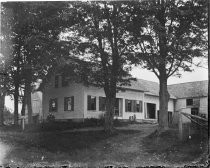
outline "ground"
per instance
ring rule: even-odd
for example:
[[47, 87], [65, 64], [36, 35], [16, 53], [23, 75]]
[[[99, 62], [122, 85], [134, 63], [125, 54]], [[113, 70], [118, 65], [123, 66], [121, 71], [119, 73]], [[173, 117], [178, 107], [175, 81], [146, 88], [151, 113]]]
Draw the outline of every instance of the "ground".
[[0, 134], [0, 160], [1, 164], [17, 167], [18, 166], [22, 167], [27, 165], [29, 167], [50, 165], [56, 167], [59, 165], [64, 165], [82, 167], [96, 167], [110, 165], [135, 167], [140, 166], [169, 166], [167, 167], [181, 166], [198, 162], [202, 160], [201, 158], [205, 158], [206, 152], [207, 143], [204, 139], [193, 137], [190, 139], [183, 142], [178, 141], [177, 130], [172, 129], [162, 134], [161, 136], [157, 137], [155, 131], [157, 129], [157, 125], [153, 124], [132, 124], [122, 127], [117, 127], [116, 133], [111, 136], [106, 135], [101, 127], [91, 128], [86, 128], [52, 132], [31, 132], [9, 131], [2, 130]]

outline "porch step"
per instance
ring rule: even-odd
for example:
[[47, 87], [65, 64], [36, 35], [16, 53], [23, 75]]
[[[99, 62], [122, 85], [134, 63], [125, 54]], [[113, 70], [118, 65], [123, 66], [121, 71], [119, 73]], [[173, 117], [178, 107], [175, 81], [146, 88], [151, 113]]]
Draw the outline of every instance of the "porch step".
[[143, 119], [142, 122], [145, 123], [153, 124], [157, 124], [159, 122], [155, 119]]

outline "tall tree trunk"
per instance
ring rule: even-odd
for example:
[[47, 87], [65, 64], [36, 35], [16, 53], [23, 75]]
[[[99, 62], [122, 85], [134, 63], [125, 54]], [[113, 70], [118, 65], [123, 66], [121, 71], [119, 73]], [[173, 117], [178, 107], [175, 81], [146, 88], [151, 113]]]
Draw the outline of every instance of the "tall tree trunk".
[[32, 107], [31, 98], [31, 94], [32, 88], [31, 90], [32, 76], [32, 71], [31, 58], [29, 54], [26, 59], [27, 59], [27, 64], [28, 62], [27, 66], [26, 71], [27, 69], [26, 74], [25, 87], [26, 101], [28, 113], [28, 124], [32, 124]]
[[163, 130], [167, 130], [168, 128], [168, 110], [169, 94], [167, 88], [167, 78], [165, 74], [166, 73], [160, 73], [159, 81], [160, 83], [159, 100], [159, 127], [161, 131]]
[[5, 98], [5, 94], [3, 93], [1, 93], [0, 98], [0, 126], [3, 126], [4, 124], [4, 112]]
[[26, 98], [25, 89], [24, 92], [22, 103], [21, 115], [24, 116], [25, 116], [25, 110], [26, 102]]
[[3, 86], [0, 92], [0, 126], [3, 126], [4, 124], [4, 111], [5, 103], [6, 89], [6, 77], [1, 77], [1, 81], [0, 81], [3, 85]]
[[15, 82], [15, 86], [14, 99], [14, 124], [17, 125], [18, 125], [18, 109], [19, 95], [19, 81], [16, 80]]
[[113, 120], [114, 118], [114, 113], [115, 101], [115, 97], [111, 97], [110, 96], [106, 97], [106, 108], [105, 119], [105, 123], [104, 128], [106, 133], [108, 134], [112, 134], [114, 130]]
[[28, 113], [28, 124], [32, 124], [32, 111], [31, 96], [31, 85], [30, 81], [27, 81], [26, 84], [26, 88], [25, 93], [26, 91], [25, 95], [26, 93], [26, 102]]

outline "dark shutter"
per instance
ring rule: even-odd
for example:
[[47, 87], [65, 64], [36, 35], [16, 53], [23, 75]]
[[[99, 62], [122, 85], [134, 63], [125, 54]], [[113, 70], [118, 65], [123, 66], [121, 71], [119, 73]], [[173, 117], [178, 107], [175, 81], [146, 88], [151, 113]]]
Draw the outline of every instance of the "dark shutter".
[[57, 74], [55, 77], [55, 88], [58, 88], [59, 84], [59, 76]]
[[129, 100], [125, 99], [125, 111], [128, 112], [128, 101]]
[[134, 100], [131, 101], [132, 106], [132, 110], [130, 111], [135, 112], [137, 111], [136, 108], [136, 101]]
[[88, 95], [87, 98], [87, 109], [90, 110], [91, 110], [91, 96]]
[[64, 97], [64, 111], [67, 111], [67, 99], [68, 98]]
[[139, 112], [142, 112], [143, 110], [142, 105], [142, 101], [139, 101]]
[[74, 96], [72, 96], [71, 99], [71, 110], [74, 111]]

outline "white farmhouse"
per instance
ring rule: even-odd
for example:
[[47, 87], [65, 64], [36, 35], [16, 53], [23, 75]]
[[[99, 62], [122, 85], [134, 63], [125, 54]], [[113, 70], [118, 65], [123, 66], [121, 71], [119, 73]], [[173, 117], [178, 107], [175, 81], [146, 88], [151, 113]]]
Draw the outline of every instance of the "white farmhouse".
[[[42, 112], [42, 116], [45, 120], [49, 114], [53, 114], [56, 120], [82, 120], [86, 118], [100, 118], [105, 112], [105, 94], [103, 88], [99, 88], [91, 86], [87, 87], [80, 83], [71, 82], [65, 79], [65, 77], [61, 75], [56, 75], [48, 84], [43, 91]], [[156, 122], [158, 121], [159, 101], [159, 83], [139, 79], [136, 81], [132, 81], [130, 86], [124, 86], [123, 91], [119, 91], [116, 96], [115, 113], [115, 118], [126, 120], [133, 118], [135, 116], [138, 121], [146, 120]], [[193, 82], [173, 85], [168, 85], [170, 96], [168, 107], [169, 117], [168, 119], [170, 124], [172, 121], [177, 122], [176, 113], [181, 110], [187, 111], [189, 113], [197, 115], [201, 113], [207, 116], [207, 87], [208, 81], [201, 81], [197, 82]]]

